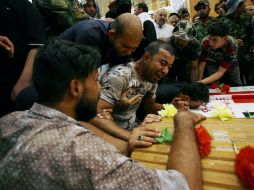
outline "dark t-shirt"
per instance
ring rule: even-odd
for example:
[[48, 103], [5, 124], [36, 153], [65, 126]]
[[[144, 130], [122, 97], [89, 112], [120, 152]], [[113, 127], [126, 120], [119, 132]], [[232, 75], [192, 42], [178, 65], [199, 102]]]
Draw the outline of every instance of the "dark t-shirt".
[[109, 29], [110, 29], [110, 23], [104, 21], [98, 20], [85, 20], [79, 22], [75, 24], [60, 35], [60, 38], [66, 40], [84, 44], [92, 46], [98, 49], [101, 54], [101, 65], [109, 63], [111, 66], [119, 64], [128, 62], [128, 57], [118, 57], [116, 53], [111, 45], [107, 34]]
[[189, 81], [190, 79], [190, 62], [195, 60], [199, 59], [201, 52], [201, 46], [199, 41], [195, 39], [190, 41], [188, 45], [183, 48], [179, 48], [176, 44], [176, 42], [174, 36], [171, 36], [171, 37], [167, 39], [167, 42], [175, 48], [175, 59], [172, 67], [169, 71], [168, 75], [168, 79], [170, 82], [177, 81]]
[[29, 50], [35, 46], [42, 43], [44, 34], [44, 28], [41, 17], [37, 11], [28, 0], [0, 0], [0, 36], [7, 36], [14, 44], [14, 54], [13, 58], [9, 58], [6, 50], [0, 47], [0, 101], [1, 107], [9, 107], [5, 103], [9, 102], [11, 90], [17, 81], [23, 69], [26, 59]]

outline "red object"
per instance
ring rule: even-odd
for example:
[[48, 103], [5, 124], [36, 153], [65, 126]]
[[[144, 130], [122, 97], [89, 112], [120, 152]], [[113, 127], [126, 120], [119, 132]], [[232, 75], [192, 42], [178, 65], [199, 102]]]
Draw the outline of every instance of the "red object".
[[210, 87], [211, 89], [215, 89], [220, 87], [216, 84], [216, 83], [212, 83]]
[[203, 158], [207, 156], [211, 151], [211, 137], [207, 130], [206, 129], [206, 128], [201, 125], [200, 126], [195, 128], [195, 132], [198, 140], [199, 152], [201, 157]]
[[230, 89], [230, 85], [223, 85], [221, 88], [221, 92], [227, 94], [228, 93]]
[[251, 189], [252, 190], [254, 190], [254, 148], [250, 147], [251, 146], [247, 146], [241, 149], [240, 150], [239, 154], [237, 154], [235, 164], [235, 170], [237, 175], [240, 179], [244, 186], [245, 186]]
[[236, 103], [254, 103], [254, 94], [252, 95], [232, 95], [232, 100]]

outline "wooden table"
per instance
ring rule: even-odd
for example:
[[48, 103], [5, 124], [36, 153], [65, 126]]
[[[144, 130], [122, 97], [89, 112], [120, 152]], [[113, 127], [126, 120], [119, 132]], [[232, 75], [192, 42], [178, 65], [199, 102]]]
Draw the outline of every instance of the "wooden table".
[[[202, 159], [203, 188], [205, 190], [244, 189], [234, 172], [234, 163], [236, 154], [233, 147], [231, 140], [234, 140], [238, 150], [243, 147], [249, 145], [254, 147], [254, 119], [231, 119], [227, 121], [222, 121], [216, 118], [209, 118], [201, 122], [201, 123], [209, 132], [213, 139], [212, 142], [212, 150], [208, 157]], [[151, 168], [162, 169], [166, 169], [166, 165], [168, 158], [168, 153], [170, 149], [170, 144], [166, 143], [156, 144], [148, 148], [136, 148], [132, 154], [131, 158], [138, 161], [145, 166]], [[173, 123], [172, 119], [163, 119], [162, 121], [157, 123], [153, 123], [146, 126], [162, 129], [166, 126], [168, 128], [170, 133], [173, 133]]]

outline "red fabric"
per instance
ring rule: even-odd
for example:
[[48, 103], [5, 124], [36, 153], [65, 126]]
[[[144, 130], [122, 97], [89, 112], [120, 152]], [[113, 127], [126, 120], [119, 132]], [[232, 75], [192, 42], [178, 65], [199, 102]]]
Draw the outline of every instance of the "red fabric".
[[228, 70], [231, 66], [231, 64], [230, 64], [225, 60], [224, 59], [220, 65], [222, 67]]
[[254, 94], [252, 95], [232, 95], [232, 100], [236, 103], [254, 103]]
[[251, 189], [252, 190], [254, 190], [254, 148], [248, 146], [243, 148], [242, 148], [239, 153], [239, 154], [236, 155], [235, 168], [236, 173], [237, 175], [240, 179], [244, 186], [245, 186]]
[[[254, 96], [254, 91], [239, 91], [235, 92], [228, 92], [228, 94], [253, 94]], [[211, 95], [219, 95], [222, 93], [208, 93]]]
[[207, 130], [201, 125], [200, 126], [195, 128], [195, 132], [198, 140], [199, 152], [201, 157], [203, 158], [207, 156], [208, 156], [208, 155], [211, 151], [211, 137]]

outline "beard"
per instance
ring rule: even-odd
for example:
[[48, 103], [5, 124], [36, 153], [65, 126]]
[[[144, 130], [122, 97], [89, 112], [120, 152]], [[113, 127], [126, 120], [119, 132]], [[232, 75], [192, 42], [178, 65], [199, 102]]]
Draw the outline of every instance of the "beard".
[[200, 13], [198, 16], [202, 19], [207, 18], [208, 17], [208, 13]]
[[88, 121], [94, 117], [96, 116], [97, 112], [97, 103], [98, 98], [97, 97], [96, 101], [92, 101], [86, 100], [85, 102], [84, 98], [80, 98], [82, 99], [77, 103], [75, 111], [77, 116], [77, 120], [84, 121]]

